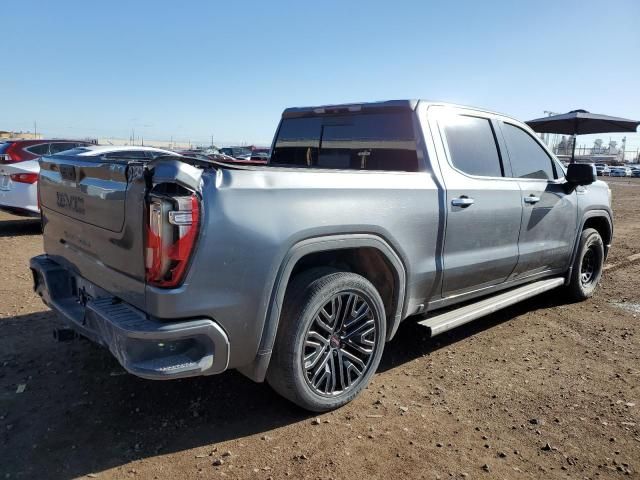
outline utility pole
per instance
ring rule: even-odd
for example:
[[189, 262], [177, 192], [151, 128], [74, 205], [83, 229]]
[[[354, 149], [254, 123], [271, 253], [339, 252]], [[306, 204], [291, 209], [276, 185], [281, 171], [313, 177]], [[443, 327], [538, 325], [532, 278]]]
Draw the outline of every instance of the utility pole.
[[34, 139], [35, 139], [39, 138], [37, 136], [37, 123], [34, 119]]

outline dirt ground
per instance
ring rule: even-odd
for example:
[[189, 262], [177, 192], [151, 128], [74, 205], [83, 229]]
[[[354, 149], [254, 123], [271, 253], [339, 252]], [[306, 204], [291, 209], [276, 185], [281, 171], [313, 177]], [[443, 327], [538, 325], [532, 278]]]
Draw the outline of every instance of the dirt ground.
[[275, 395], [266, 384], [255, 384], [233, 371], [214, 377], [165, 382], [146, 381], [126, 374], [108, 352], [88, 342], [55, 343], [50, 332], [59, 322], [32, 292], [28, 259], [42, 250], [39, 224], [0, 213], [0, 478], [108, 478], [125, 479], [202, 478], [455, 478], [638, 478], [640, 469], [640, 254], [640, 179], [610, 179], [616, 220], [615, 239], [602, 284], [594, 298], [583, 303], [567, 304], [560, 291], [553, 291], [432, 340], [426, 339], [422, 327], [408, 321], [386, 348], [381, 367], [369, 388], [353, 403], [337, 411], [318, 416], [308, 414]]

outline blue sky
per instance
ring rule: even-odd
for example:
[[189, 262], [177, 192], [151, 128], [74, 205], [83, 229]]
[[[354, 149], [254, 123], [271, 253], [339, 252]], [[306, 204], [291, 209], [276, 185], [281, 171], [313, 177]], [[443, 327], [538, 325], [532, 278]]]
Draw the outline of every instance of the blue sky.
[[[473, 105], [503, 112], [524, 120], [541, 116], [544, 110], [563, 112], [576, 108], [640, 119], [640, 0], [487, 1], [240, 1], [59, 1], [5, 1], [1, 7], [3, 56], [0, 78], [0, 129], [32, 130], [35, 119], [41, 132], [57, 136], [114, 136], [127, 139], [132, 129], [146, 138], [206, 141], [213, 135], [215, 141], [269, 143], [283, 107], [400, 98], [425, 98]], [[640, 134], [629, 136], [629, 146], [640, 148]]]

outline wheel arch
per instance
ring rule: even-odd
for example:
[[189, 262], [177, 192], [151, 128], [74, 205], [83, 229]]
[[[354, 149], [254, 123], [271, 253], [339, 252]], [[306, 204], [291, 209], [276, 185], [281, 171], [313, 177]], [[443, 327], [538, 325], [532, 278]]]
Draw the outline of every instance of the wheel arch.
[[588, 210], [582, 217], [579, 227], [577, 231], [571, 258], [570, 266], [567, 273], [565, 284], [568, 285], [573, 269], [573, 264], [579, 248], [581, 233], [587, 228], [595, 228], [603, 239], [605, 250], [605, 260], [613, 238], [613, 224], [610, 211], [604, 210]]
[[[273, 346], [275, 341], [286, 290], [292, 277], [297, 273], [320, 265], [313, 261], [321, 261], [323, 255], [335, 254], [338, 261], [346, 261], [349, 266], [353, 267], [354, 263], [349, 264], [349, 257], [362, 256], [356, 264], [359, 268], [349, 270], [362, 275], [373, 283], [379, 290], [384, 278], [371, 278], [371, 273], [376, 261], [383, 259], [394, 281], [391, 298], [388, 292], [380, 292], [386, 307], [390, 305], [392, 310], [387, 312], [387, 342], [394, 336], [403, 316], [406, 299], [406, 268], [401, 258], [392, 246], [383, 238], [374, 234], [343, 234], [320, 237], [316, 237], [300, 241], [291, 247], [282, 261], [273, 285], [257, 354], [253, 363], [245, 367], [237, 368], [241, 373], [258, 382], [264, 381], [270, 360]], [[373, 260], [372, 255], [377, 256], [377, 260]]]

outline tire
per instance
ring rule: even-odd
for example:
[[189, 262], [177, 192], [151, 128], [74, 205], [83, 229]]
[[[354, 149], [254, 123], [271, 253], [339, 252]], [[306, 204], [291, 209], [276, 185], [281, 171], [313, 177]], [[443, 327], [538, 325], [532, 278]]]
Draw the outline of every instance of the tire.
[[574, 260], [570, 281], [568, 287], [569, 292], [572, 298], [576, 300], [584, 300], [592, 296], [601, 278], [604, 264], [605, 254], [603, 241], [598, 231], [592, 228], [588, 228], [582, 231], [577, 254]]
[[326, 269], [318, 269], [302, 273], [294, 278], [287, 291], [267, 378], [269, 385], [279, 394], [303, 408], [315, 412], [323, 412], [337, 408], [351, 401], [368, 385], [380, 362], [386, 336], [386, 325], [384, 305], [378, 291], [367, 279], [355, 273], [330, 271]]

